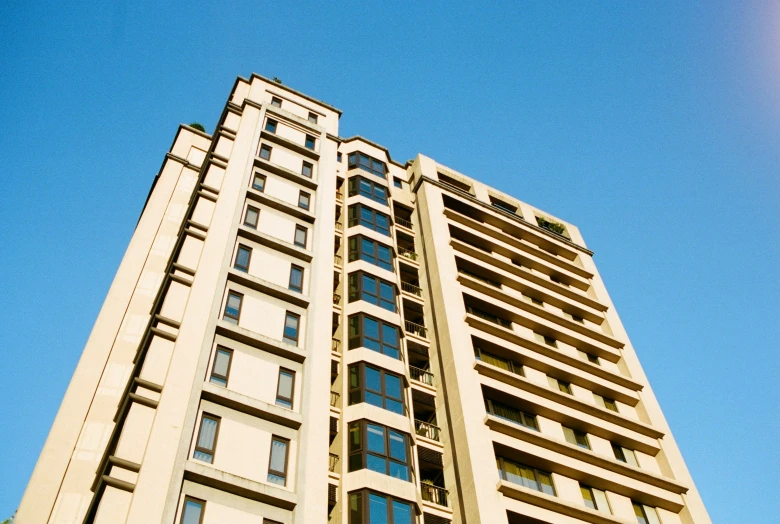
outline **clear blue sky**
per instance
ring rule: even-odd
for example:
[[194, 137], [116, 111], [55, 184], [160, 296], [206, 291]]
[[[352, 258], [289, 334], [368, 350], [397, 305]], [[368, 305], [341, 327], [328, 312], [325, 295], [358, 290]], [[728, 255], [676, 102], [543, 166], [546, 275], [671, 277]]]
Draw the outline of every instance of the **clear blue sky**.
[[0, 520], [15, 510], [93, 323], [131, 235], [148, 190], [180, 122], [201, 121], [211, 132], [236, 76], [259, 72], [343, 109], [341, 135], [361, 134], [387, 147], [401, 162], [421, 152], [581, 227], [715, 523], [778, 523], [780, 483], [778, 346], [780, 150], [780, 5], [777, 1], [595, 2], [420, 2], [421, 7], [326, 3], [241, 1], [207, 4], [112, 0], [103, 3], [3, 1], [0, 5], [0, 169], [3, 185], [0, 195], [0, 342], [5, 359], [0, 394], [4, 447], [0, 485]]

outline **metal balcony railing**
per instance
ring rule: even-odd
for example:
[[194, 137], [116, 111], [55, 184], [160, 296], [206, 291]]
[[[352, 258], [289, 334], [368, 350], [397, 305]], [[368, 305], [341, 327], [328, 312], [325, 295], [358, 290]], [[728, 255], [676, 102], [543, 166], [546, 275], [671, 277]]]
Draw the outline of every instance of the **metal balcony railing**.
[[339, 305], [341, 300], [341, 295], [334, 293], [333, 296], [333, 304], [335, 305]]
[[338, 407], [340, 397], [340, 393], [339, 393], [335, 391], [331, 391], [330, 394], [330, 406], [334, 407]]
[[434, 375], [430, 372], [410, 365], [409, 367], [410, 377], [411, 379], [428, 385], [433, 387], [433, 381]]
[[329, 471], [331, 472], [335, 472], [335, 469], [337, 464], [339, 460], [339, 456], [337, 454], [331, 453], [329, 455]]
[[335, 225], [335, 229], [338, 231], [343, 231], [343, 223], [339, 222], [336, 222]]
[[410, 230], [413, 230], [413, 225], [411, 221], [402, 218], [395, 215], [394, 219], [396, 223], [397, 224]]
[[333, 338], [332, 341], [332, 351], [335, 352], [339, 352], [340, 348], [340, 343], [341, 341], [335, 338]]
[[334, 263], [339, 266], [343, 265], [342, 264], [343, 259], [341, 255], [335, 254], [334, 255]]
[[407, 320], [405, 323], [405, 332], [416, 335], [423, 338], [427, 338], [427, 331], [425, 327], [421, 325]]
[[440, 442], [440, 428], [437, 426], [427, 422], [420, 421], [415, 419], [415, 430], [417, 435], [439, 442]]
[[448, 507], [448, 491], [445, 489], [424, 481], [421, 481], [422, 500], [441, 506]]
[[406, 258], [411, 260], [416, 261], [418, 257], [417, 253], [411, 250], [406, 249], [399, 246], [398, 249], [398, 254]]
[[414, 295], [420, 297], [422, 296], [421, 292], [421, 288], [411, 283], [402, 281], [401, 284], [402, 290], [409, 293]]

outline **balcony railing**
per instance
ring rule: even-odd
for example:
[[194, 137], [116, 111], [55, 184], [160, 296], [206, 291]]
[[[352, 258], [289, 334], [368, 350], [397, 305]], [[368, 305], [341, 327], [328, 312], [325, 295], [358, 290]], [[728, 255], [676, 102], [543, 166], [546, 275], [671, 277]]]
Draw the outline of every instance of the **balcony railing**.
[[334, 407], [338, 407], [340, 397], [340, 393], [339, 393], [335, 391], [331, 391], [330, 394], [330, 406]]
[[417, 435], [439, 442], [440, 442], [440, 428], [432, 424], [415, 419], [415, 430]]
[[343, 261], [342, 255], [334, 254], [334, 263], [339, 266], [341, 266]]
[[329, 471], [331, 472], [335, 472], [335, 469], [337, 464], [339, 460], [339, 456], [337, 454], [331, 453], [329, 455]]
[[338, 353], [340, 349], [340, 343], [341, 341], [335, 338], [333, 338], [332, 341], [332, 351]]
[[335, 305], [339, 305], [341, 301], [341, 295], [334, 293], [333, 296], [333, 304]]
[[421, 481], [422, 500], [441, 506], [448, 507], [448, 491], [445, 489], [424, 481]]
[[396, 223], [397, 224], [410, 230], [413, 230], [413, 225], [411, 221], [402, 218], [395, 215], [394, 219]]
[[343, 223], [339, 222], [336, 222], [335, 225], [335, 229], [338, 231], [343, 231]]
[[411, 379], [428, 385], [433, 387], [433, 382], [434, 374], [430, 372], [410, 365], [409, 370]]
[[421, 288], [411, 283], [402, 281], [401, 284], [402, 290], [409, 293], [419, 297], [422, 297]]
[[343, 193], [341, 190], [337, 190], [336, 193], [336, 198], [339, 200], [343, 200]]
[[418, 257], [417, 253], [411, 250], [406, 249], [399, 246], [398, 249], [398, 254], [406, 258], [411, 260], [416, 261]]
[[405, 332], [416, 335], [423, 338], [427, 338], [427, 331], [425, 327], [421, 325], [407, 320], [405, 323]]

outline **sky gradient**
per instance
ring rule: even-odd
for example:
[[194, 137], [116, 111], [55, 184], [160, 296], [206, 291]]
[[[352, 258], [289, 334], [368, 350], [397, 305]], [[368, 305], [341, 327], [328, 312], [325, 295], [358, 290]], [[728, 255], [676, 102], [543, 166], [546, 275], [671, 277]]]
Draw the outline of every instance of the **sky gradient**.
[[780, 4], [775, 1], [423, 3], [403, 8], [379, 3], [236, 2], [210, 4], [113, 0], [99, 3], [0, 2], [0, 166], [4, 188], [0, 195], [0, 319], [0, 340], [6, 357], [0, 404], [5, 444], [0, 485], [0, 521], [15, 510], [156, 174], [180, 122], [200, 121], [211, 132], [237, 76], [258, 72], [342, 109], [341, 136], [361, 135], [383, 145], [402, 163], [420, 152], [580, 227], [714, 522], [729, 524], [772, 524], [780, 522], [779, 296], [780, 282]]

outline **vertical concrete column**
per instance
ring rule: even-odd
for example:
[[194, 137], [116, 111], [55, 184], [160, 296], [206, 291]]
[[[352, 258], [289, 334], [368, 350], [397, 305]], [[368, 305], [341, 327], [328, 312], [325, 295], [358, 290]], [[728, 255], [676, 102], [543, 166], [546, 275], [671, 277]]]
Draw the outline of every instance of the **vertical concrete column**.
[[[449, 244], [450, 238], [445, 218], [441, 189], [424, 181], [417, 190], [417, 205], [420, 216], [422, 242], [431, 299], [430, 307], [434, 322], [435, 343], [441, 374], [442, 393], [436, 402], [446, 402], [447, 410], [445, 444], [453, 455], [455, 468], [446, 479], [447, 486], [460, 486], [454, 498], [459, 498], [453, 509], [457, 522], [473, 524], [498, 524], [508, 522], [496, 485], [498, 481], [494, 451], [488, 428], [484, 424], [485, 411], [478, 376], [473, 367], [474, 356], [467, 325], [464, 320], [466, 314], [460, 287], [457, 283], [457, 269], [452, 250]], [[436, 166], [432, 159], [418, 155], [419, 165], [414, 166], [417, 180], [421, 175], [436, 180]]]

